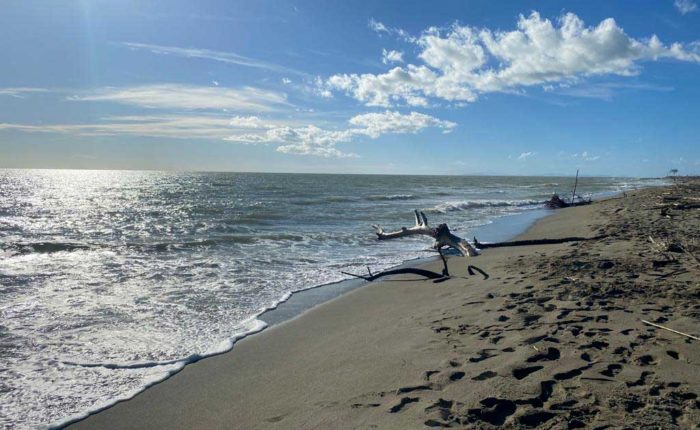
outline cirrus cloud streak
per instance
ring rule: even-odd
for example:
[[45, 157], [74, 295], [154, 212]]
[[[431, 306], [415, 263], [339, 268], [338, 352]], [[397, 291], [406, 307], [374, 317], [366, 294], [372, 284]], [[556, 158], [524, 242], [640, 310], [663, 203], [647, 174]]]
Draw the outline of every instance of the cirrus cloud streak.
[[73, 101], [110, 102], [154, 109], [197, 110], [222, 110], [268, 112], [291, 106], [284, 93], [252, 87], [230, 88], [219, 86], [203, 86], [179, 84], [155, 84], [118, 88], [106, 88], [87, 94], [68, 97]]

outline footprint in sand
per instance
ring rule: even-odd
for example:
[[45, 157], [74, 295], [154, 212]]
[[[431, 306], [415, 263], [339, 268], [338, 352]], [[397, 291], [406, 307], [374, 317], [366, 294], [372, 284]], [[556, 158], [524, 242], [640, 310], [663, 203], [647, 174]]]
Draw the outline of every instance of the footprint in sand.
[[560, 352], [557, 348], [549, 347], [546, 352], [542, 352], [534, 355], [528, 358], [527, 362], [549, 361], [558, 360], [560, 357]]
[[613, 377], [617, 375], [622, 369], [622, 365], [618, 364], [611, 364], [609, 365], [608, 365], [606, 370], [599, 372], [601, 374], [608, 377]]
[[416, 385], [414, 386], [410, 386], [402, 387], [396, 390], [396, 394], [403, 394], [412, 392], [417, 391], [431, 390], [432, 389], [430, 385]]
[[581, 349], [589, 349], [593, 348], [598, 350], [602, 350], [608, 347], [609, 345], [610, 344], [604, 341], [599, 341], [597, 340], [590, 343], [591, 344], [582, 345], [578, 348]]
[[578, 401], [573, 399], [571, 399], [558, 403], [550, 405], [550, 409], [555, 410], [569, 410], [575, 407], [578, 403]]
[[427, 381], [429, 381], [432, 375], [439, 373], [439, 371], [437, 370], [429, 370], [424, 373], [424, 379]]
[[647, 384], [647, 380], [652, 374], [653, 376], [653, 372], [643, 371], [645, 372], [642, 372], [639, 379], [635, 381], [630, 381], [626, 382], [627, 387], [631, 387], [630, 388], [638, 386], [643, 386]]
[[519, 423], [524, 426], [532, 428], [537, 427], [543, 424], [556, 416], [556, 414], [549, 412], [541, 410], [534, 410], [526, 413], [518, 418]]
[[493, 344], [497, 344], [506, 337], [504, 336], [502, 336], [498, 335], [500, 336], [495, 336], [490, 338], [489, 341]]
[[497, 376], [497, 373], [492, 371], [485, 371], [472, 378], [473, 380], [480, 381], [489, 379], [494, 377]]
[[390, 408], [389, 412], [392, 413], [397, 413], [401, 411], [408, 405], [412, 403], [418, 402], [420, 399], [417, 397], [403, 397], [398, 404], [397, 404]]
[[424, 409], [427, 415], [434, 417], [425, 421], [424, 424], [429, 427], [450, 427], [450, 421], [453, 421], [454, 417], [452, 413], [452, 409], [455, 402], [451, 400], [447, 400], [440, 398], [439, 400], [426, 408]]
[[585, 366], [584, 366], [570, 370], [570, 371], [558, 373], [554, 375], [554, 379], [560, 381], [571, 379], [582, 374], [584, 370], [586, 370], [593, 366], [590, 364]]
[[523, 342], [524, 345], [529, 345], [534, 344], [546, 338], [547, 338], [548, 335], [538, 335], [540, 336], [536, 336], [525, 339]]
[[540, 370], [544, 368], [544, 366], [531, 366], [529, 367], [525, 367], [517, 368], [513, 369], [512, 373], [515, 378], [519, 380], [521, 380], [527, 377], [531, 374]]
[[635, 360], [636, 363], [641, 366], [646, 366], [653, 365], [657, 364], [653, 356], [647, 354], [639, 357]]
[[548, 401], [551, 396], [553, 392], [556, 381], [552, 380], [548, 380], [540, 382], [540, 393], [538, 397], [531, 402], [534, 406], [541, 407], [544, 402]]
[[480, 362], [493, 357], [497, 356], [497, 354], [491, 354], [490, 351], [495, 351], [492, 349], [484, 349], [480, 351], [479, 350], [478, 356], [469, 358], [469, 362], [475, 363]]
[[460, 380], [465, 376], [465, 372], [460, 371], [456, 371], [456, 372], [451, 373], [449, 377], [449, 380], [453, 382], [456, 381]]
[[359, 403], [353, 403], [355, 404], [351, 404], [351, 408], [355, 409], [362, 408], [373, 408], [381, 406], [381, 404], [379, 403], [369, 403], [365, 404]]
[[506, 420], [510, 415], [514, 414], [517, 409], [516, 403], [507, 399], [500, 399], [492, 397], [484, 398], [480, 403], [484, 406], [480, 408], [471, 409], [467, 412], [470, 418], [487, 422], [493, 425], [499, 426], [504, 424]]
[[613, 351], [613, 355], [629, 355], [629, 353], [630, 351], [625, 347], [620, 346], [622, 347], [618, 347]]

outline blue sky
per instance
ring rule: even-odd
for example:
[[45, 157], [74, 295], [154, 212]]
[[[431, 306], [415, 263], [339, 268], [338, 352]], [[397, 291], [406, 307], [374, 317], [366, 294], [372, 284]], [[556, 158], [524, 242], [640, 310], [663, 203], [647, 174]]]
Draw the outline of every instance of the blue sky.
[[658, 176], [675, 167], [682, 173], [700, 173], [700, 9], [693, 0], [532, 2], [454, 1], [447, 2], [173, 1], [86, 0], [67, 2], [27, 1], [4, 3], [0, 23], [0, 167], [154, 169], [344, 173], [489, 174], [570, 174], [577, 168], [590, 175]]

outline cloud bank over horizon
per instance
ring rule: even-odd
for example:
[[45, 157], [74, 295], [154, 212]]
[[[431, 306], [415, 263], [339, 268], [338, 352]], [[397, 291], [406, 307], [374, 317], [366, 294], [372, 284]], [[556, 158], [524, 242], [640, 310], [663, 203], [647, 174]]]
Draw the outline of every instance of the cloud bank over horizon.
[[283, 153], [343, 158], [356, 158], [358, 154], [342, 152], [335, 147], [337, 143], [352, 141], [355, 136], [365, 136], [375, 140], [385, 134], [415, 134], [426, 128], [435, 128], [442, 129], [444, 134], [450, 132], [458, 125], [453, 122], [441, 120], [431, 116], [415, 112], [405, 115], [395, 111], [384, 111], [386, 112], [368, 113], [354, 116], [348, 122], [352, 127], [340, 130], [326, 130], [313, 125], [301, 127], [280, 127], [264, 125], [257, 117], [239, 118], [234, 119], [236, 124], [246, 124], [241, 128], [256, 129], [266, 129], [261, 133], [250, 133], [228, 136], [225, 140], [235, 142], [252, 144], [263, 143], [278, 143], [283, 145], [277, 146], [277, 151]]

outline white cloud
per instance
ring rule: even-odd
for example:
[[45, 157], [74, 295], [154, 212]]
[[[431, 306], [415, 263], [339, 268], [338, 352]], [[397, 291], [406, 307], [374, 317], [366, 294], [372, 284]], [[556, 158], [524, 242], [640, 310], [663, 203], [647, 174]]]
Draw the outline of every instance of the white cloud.
[[414, 42], [416, 39], [403, 29], [391, 27], [387, 26], [381, 22], [377, 21], [373, 18], [370, 18], [368, 25], [370, 29], [380, 34], [385, 34], [399, 37], [401, 39], [408, 42]]
[[384, 64], [397, 63], [403, 63], [403, 53], [395, 50], [389, 50], [383, 49], [382, 54], [382, 61]]
[[349, 142], [358, 136], [365, 136], [374, 139], [386, 134], [401, 134], [416, 133], [430, 127], [443, 129], [443, 132], [449, 132], [457, 125], [453, 122], [441, 120], [428, 115], [412, 112], [406, 115], [391, 111], [376, 113], [368, 113], [355, 116], [348, 121], [351, 127], [339, 130], [329, 130], [310, 125], [299, 127], [281, 126], [269, 126], [264, 132], [239, 134], [227, 137], [226, 140], [247, 144], [273, 143], [282, 144], [276, 148], [278, 152], [339, 158], [356, 157], [356, 154], [342, 152], [336, 148], [337, 143]]
[[143, 116], [119, 116], [107, 117], [93, 124], [44, 124], [40, 125], [0, 123], [0, 130], [13, 130], [34, 133], [57, 133], [84, 136], [109, 136], [124, 135], [186, 139], [222, 139], [231, 133], [230, 118], [223, 116], [202, 116], [168, 115], [154, 116], [147, 115]]
[[167, 138], [190, 139], [221, 139], [233, 142], [253, 144], [278, 144], [276, 151], [286, 153], [340, 158], [357, 157], [356, 154], [343, 152], [336, 148], [337, 143], [350, 142], [359, 136], [374, 139], [386, 134], [402, 134], [417, 133], [427, 128], [437, 128], [447, 132], [452, 130], [457, 124], [415, 112], [403, 115], [397, 112], [387, 111], [385, 112], [356, 115], [349, 120], [349, 127], [337, 130], [324, 129], [312, 124], [306, 125], [279, 120], [263, 120], [256, 116], [192, 115], [137, 115], [105, 117], [92, 124], [22, 124], [0, 123], [0, 130], [12, 130], [30, 133], [56, 133], [80, 136], [115, 136], [122, 135]]
[[596, 83], [573, 86], [568, 85], [548, 86], [544, 90], [557, 94], [575, 97], [601, 99], [599, 100], [611, 101], [614, 97], [617, 91], [623, 90], [638, 90], [664, 92], [669, 91], [673, 91], [674, 87], [654, 85], [643, 83], [614, 83], [609, 82], [605, 83]]
[[535, 155], [537, 153], [535, 152], [523, 152], [516, 158], [519, 160], [523, 160], [523, 161]]
[[697, 4], [690, 0], [675, 0], [674, 5], [679, 12], [684, 15], [697, 10]]
[[20, 87], [8, 87], [4, 88], [0, 88], [0, 96], [9, 96], [17, 98], [23, 98], [27, 94], [36, 93], [49, 92], [49, 90], [42, 88]]
[[264, 123], [256, 116], [246, 116], [248, 117], [240, 116], [234, 116], [229, 123], [232, 127], [236, 128], [249, 129], [257, 129], [265, 127]]
[[279, 143], [284, 144], [277, 147], [278, 152], [326, 157], [341, 158], [356, 157], [356, 154], [342, 152], [335, 147], [336, 143], [347, 142], [352, 139], [353, 134], [350, 130], [335, 131], [322, 129], [312, 125], [301, 127], [276, 127], [268, 129], [262, 134], [249, 134], [229, 136], [226, 140], [243, 143]]
[[277, 73], [284, 73], [307, 76], [307, 73], [290, 68], [271, 63], [266, 62], [229, 52], [216, 51], [212, 50], [195, 48], [186, 48], [149, 44], [124, 42], [119, 44], [133, 50], [145, 50], [155, 54], [176, 56], [188, 58], [192, 58], [205, 59], [214, 61], [266, 70]]
[[368, 23], [369, 28], [378, 33], [389, 33], [389, 29], [382, 23], [377, 21], [373, 18], [370, 18], [369, 22]]
[[575, 153], [571, 155], [571, 158], [578, 159], [585, 161], [594, 161], [600, 159], [600, 156], [593, 155], [586, 151], [585, 151], [581, 153]]
[[[631, 76], [639, 74], [641, 62], [668, 59], [698, 63], [700, 58], [697, 45], [664, 44], [654, 35], [647, 39], [630, 38], [611, 17], [592, 27], [586, 27], [581, 19], [572, 13], [565, 14], [554, 23], [534, 12], [528, 16], [520, 16], [515, 31], [494, 31], [455, 24], [447, 29], [429, 28], [418, 38], [411, 39], [421, 50], [418, 56], [423, 64], [408, 64], [404, 67], [395, 67], [383, 74], [335, 74], [324, 82], [326, 89], [344, 92], [369, 106], [389, 106], [402, 103], [419, 106], [427, 106], [429, 97], [454, 102], [473, 102], [482, 94], [492, 92], [513, 92], [529, 86], [579, 82], [589, 77], [606, 75]], [[393, 30], [375, 21], [370, 21], [370, 26], [376, 31], [389, 33]]]
[[78, 101], [105, 101], [131, 105], [147, 108], [190, 110], [215, 110], [228, 109], [238, 111], [273, 111], [289, 105], [285, 94], [251, 87], [235, 88], [199, 86], [176, 84], [158, 84], [119, 88], [106, 88], [91, 94], [70, 97], [69, 100]]
[[438, 78], [437, 74], [427, 67], [409, 64], [406, 68], [396, 67], [384, 74], [377, 75], [369, 74], [358, 75], [354, 74], [335, 75], [329, 78], [327, 82], [328, 88], [343, 91], [369, 106], [379, 106], [386, 107], [396, 104], [402, 100], [410, 106], [427, 106], [428, 102], [424, 95], [428, 96], [436, 94], [433, 90], [435, 82]]
[[386, 111], [379, 113], [369, 113], [358, 115], [350, 119], [348, 123], [359, 128], [354, 133], [365, 134], [372, 138], [377, 138], [383, 134], [401, 134], [416, 133], [426, 128], [432, 127], [443, 129], [444, 134], [452, 131], [457, 124], [453, 122], [438, 119], [434, 117], [416, 112], [412, 112], [408, 115], [404, 115], [394, 111]]

